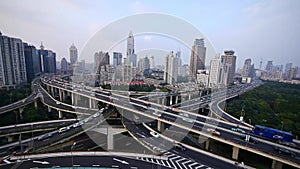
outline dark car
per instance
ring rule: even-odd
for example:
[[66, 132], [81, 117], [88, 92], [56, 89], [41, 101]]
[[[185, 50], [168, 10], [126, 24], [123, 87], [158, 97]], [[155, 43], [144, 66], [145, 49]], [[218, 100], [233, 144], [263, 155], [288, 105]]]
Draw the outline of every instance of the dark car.
[[282, 147], [274, 146], [274, 150], [281, 154], [285, 154], [291, 156], [291, 157], [295, 157], [296, 154], [292, 151], [288, 149]]

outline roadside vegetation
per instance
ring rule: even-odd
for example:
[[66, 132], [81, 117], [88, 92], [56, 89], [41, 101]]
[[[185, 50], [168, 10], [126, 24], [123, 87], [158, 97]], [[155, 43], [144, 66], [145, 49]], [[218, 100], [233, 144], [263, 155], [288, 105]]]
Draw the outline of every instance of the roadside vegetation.
[[242, 115], [244, 116], [244, 120], [248, 123], [261, 125], [275, 128], [293, 133], [295, 139], [300, 137], [300, 85], [290, 84], [275, 82], [265, 81], [265, 84], [242, 95], [237, 98], [227, 101], [227, 105], [226, 110], [229, 114], [233, 115], [238, 118]]

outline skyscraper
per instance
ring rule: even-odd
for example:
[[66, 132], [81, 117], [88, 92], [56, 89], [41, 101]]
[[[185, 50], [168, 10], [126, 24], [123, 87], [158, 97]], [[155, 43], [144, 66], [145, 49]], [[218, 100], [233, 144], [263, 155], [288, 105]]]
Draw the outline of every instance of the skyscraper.
[[136, 67], [137, 61], [137, 57], [135, 53], [134, 46], [134, 37], [132, 33], [133, 32], [130, 32], [128, 37], [127, 40], [127, 54], [126, 52], [127, 57], [126, 62], [128, 62], [124, 64], [131, 65], [133, 65], [131, 66]]
[[74, 44], [72, 44], [69, 50], [70, 52], [70, 64], [73, 65], [77, 63], [78, 61], [78, 53], [77, 49]]
[[202, 38], [200, 39], [195, 39], [194, 44], [192, 47], [190, 62], [190, 67], [191, 73], [194, 77], [195, 79], [197, 72], [197, 70], [204, 70], [205, 68], [205, 64], [206, 48], [204, 44], [204, 39]]
[[221, 75], [220, 76], [221, 69], [220, 71], [221, 64], [221, 60], [219, 54], [214, 57], [216, 58], [211, 59], [210, 63], [209, 80], [209, 87], [214, 88], [218, 87], [220, 83], [220, 79]]
[[38, 54], [41, 59], [42, 67], [42, 72], [47, 73], [52, 73], [56, 74], [56, 53], [50, 50], [45, 50], [45, 49], [42, 43], [41, 44], [39, 51], [38, 49]]
[[113, 52], [113, 65], [116, 66], [121, 65], [122, 61], [122, 53], [118, 52]]
[[61, 61], [61, 72], [64, 74], [68, 72], [68, 63], [66, 59], [67, 58], [62, 58]]
[[171, 53], [166, 56], [166, 63], [164, 75], [164, 79], [166, 83], [173, 84], [177, 82], [178, 70], [178, 57], [174, 54], [173, 50]]
[[234, 77], [236, 66], [236, 57], [233, 50], [225, 50], [223, 55], [221, 57], [221, 76], [220, 82], [225, 86], [227, 86], [233, 83], [234, 79]]
[[26, 66], [24, 53], [24, 49], [23, 44], [21, 39], [14, 38], [2, 35], [1, 31], [0, 34], [0, 87], [13, 87], [20, 84], [28, 82], [27, 81], [26, 70]]
[[251, 69], [251, 59], [250, 58], [245, 60], [243, 68], [241, 74], [242, 77], [249, 77]]
[[26, 70], [27, 78], [28, 82], [30, 82], [36, 77], [41, 74], [42, 69], [41, 66], [41, 58], [40, 58], [36, 49], [35, 46], [29, 45], [27, 43], [23, 43], [24, 47], [24, 51], [26, 66]]
[[144, 70], [150, 69], [150, 61], [148, 57], [147, 56], [144, 58], [140, 58], [138, 62], [138, 71], [142, 73], [144, 73]]
[[151, 56], [150, 59], [150, 67], [151, 69], [155, 68], [154, 56]]
[[272, 62], [274, 61], [268, 61], [266, 67], [266, 69], [265, 70], [270, 73], [272, 73], [274, 69], [273, 63]]

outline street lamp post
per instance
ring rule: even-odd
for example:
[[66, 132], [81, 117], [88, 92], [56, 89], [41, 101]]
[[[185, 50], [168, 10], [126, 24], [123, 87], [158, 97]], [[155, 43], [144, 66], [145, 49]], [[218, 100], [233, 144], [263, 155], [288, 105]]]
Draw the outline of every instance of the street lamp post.
[[71, 147], [71, 156], [72, 168], [74, 164], [73, 154], [72, 156], [72, 151], [76, 144], [76, 142], [74, 142]]

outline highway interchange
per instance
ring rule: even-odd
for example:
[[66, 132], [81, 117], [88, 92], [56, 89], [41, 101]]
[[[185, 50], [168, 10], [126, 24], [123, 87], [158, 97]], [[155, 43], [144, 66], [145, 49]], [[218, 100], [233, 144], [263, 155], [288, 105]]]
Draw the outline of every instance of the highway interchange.
[[[241, 139], [245, 134], [232, 131], [232, 128], [240, 128], [249, 133], [251, 130], [251, 126], [231, 117], [217, 108], [220, 101], [216, 98], [227, 98], [235, 96], [260, 85], [258, 84], [246, 85], [240, 88], [230, 89], [224, 92], [216, 92], [214, 96], [211, 96], [212, 101], [208, 101], [208, 97], [195, 98], [181, 103], [182, 107], [174, 108], [154, 103], [147, 107], [132, 103], [127, 96], [112, 92], [110, 96], [95, 92], [90, 88], [79, 86], [64, 84], [58, 81], [52, 81], [44, 79], [42, 83], [60, 88], [89, 98], [93, 98], [117, 107], [117, 110], [121, 109], [126, 111], [135, 112], [137, 117], [146, 121], [158, 120], [170, 125], [193, 131], [194, 132], [216, 140], [228, 142], [233, 145], [242, 146], [268, 154], [272, 156], [276, 156], [299, 164], [299, 159], [280, 154], [273, 149], [274, 143], [256, 137], [257, 144], [251, 143]], [[121, 114], [123, 118], [123, 124], [128, 131], [143, 144], [157, 153], [159, 151], [168, 156], [170, 160], [174, 162], [173, 158], [181, 162], [177, 165], [184, 164], [189, 165], [194, 163], [193, 169], [197, 166], [210, 168], [220, 168], [227, 165], [231, 168], [237, 164], [225, 162], [222, 160], [205, 155], [200, 156], [202, 161], [198, 161], [199, 152], [195, 152], [189, 149], [179, 152], [173, 146], [174, 143], [160, 137], [154, 137], [150, 134], [148, 129], [144, 126], [140, 120], [137, 122], [129, 115]], [[91, 109], [81, 108], [81, 106], [68, 105], [61, 102], [57, 102], [41, 85], [34, 83], [34, 94], [18, 104], [32, 102], [32, 99], [39, 96], [46, 105], [73, 113], [90, 115], [94, 115], [97, 111]], [[60, 133], [56, 130], [51, 133], [51, 137], [44, 140], [39, 140], [39, 137], [34, 138], [34, 144], [35, 148], [43, 147], [61, 139], [62, 135], [70, 140], [69, 136], [72, 136], [80, 130], [82, 131], [82, 128], [72, 124], [66, 132]], [[221, 115], [220, 118], [224, 118], [228, 122], [190, 112], [190, 110], [205, 106], [210, 103], [211, 110], [217, 115]], [[80, 121], [83, 121], [89, 118], [90, 122], [83, 125], [83, 129], [88, 129], [100, 123], [110, 114], [105, 111], [95, 118], [89, 117]], [[221, 134], [216, 135], [207, 131], [211, 128]], [[169, 167], [163, 162], [156, 162], [162, 167]], [[299, 155], [299, 150], [288, 147], [286, 148], [291, 149]], [[183, 168], [174, 164], [171, 168]], [[164, 148], [164, 145], [168, 145], [168, 148]], [[8, 149], [6, 154], [2, 155], [9, 155]], [[147, 161], [147, 159], [139, 159], [143, 161]], [[147, 140], [146, 144], [143, 140]], [[126, 118], [131, 117], [130, 120]], [[188, 159], [193, 159], [192, 161]]]

